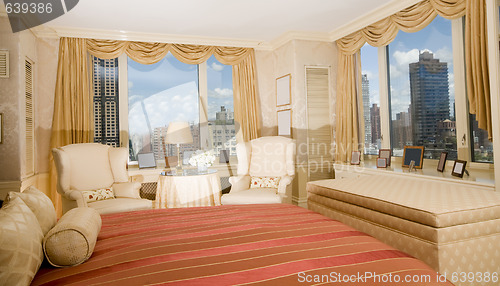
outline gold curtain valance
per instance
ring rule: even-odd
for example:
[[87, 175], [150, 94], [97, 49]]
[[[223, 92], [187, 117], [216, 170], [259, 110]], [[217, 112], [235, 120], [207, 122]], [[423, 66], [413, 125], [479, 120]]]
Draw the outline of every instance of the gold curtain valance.
[[438, 14], [443, 17], [449, 19], [454, 19], [465, 15], [466, 7], [466, 0], [424, 0], [362, 29], [347, 36], [337, 41], [337, 44], [341, 52], [347, 55], [355, 54], [365, 43], [378, 47], [387, 45], [394, 40], [399, 30], [410, 33], [419, 31], [429, 24]]
[[200, 64], [204, 62], [213, 55], [223, 64], [228, 65], [238, 65], [250, 55], [252, 49], [248, 48], [226, 47], [193, 45], [162, 43], [134, 42], [106, 40], [87, 39], [87, 48], [89, 53], [97, 57], [104, 59], [108, 59], [115, 58], [125, 53], [132, 59], [137, 62], [143, 64], [153, 64], [159, 62], [169, 51], [180, 61], [187, 64]]

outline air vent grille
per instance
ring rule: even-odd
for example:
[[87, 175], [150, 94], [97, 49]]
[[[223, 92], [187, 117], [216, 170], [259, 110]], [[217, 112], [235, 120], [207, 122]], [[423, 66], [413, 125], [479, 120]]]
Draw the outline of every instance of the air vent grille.
[[5, 50], [0, 50], [0, 78], [8, 78], [9, 76], [9, 52]]

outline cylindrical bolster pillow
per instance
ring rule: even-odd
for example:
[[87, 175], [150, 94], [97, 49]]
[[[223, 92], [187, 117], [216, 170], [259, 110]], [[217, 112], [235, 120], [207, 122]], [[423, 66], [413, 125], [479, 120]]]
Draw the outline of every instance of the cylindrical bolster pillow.
[[102, 223], [99, 213], [94, 209], [86, 207], [82, 207], [72, 209], [65, 213], [53, 228], [48, 232], [43, 241], [43, 249], [48, 262], [52, 265], [58, 267], [74, 266], [83, 263], [92, 255]]

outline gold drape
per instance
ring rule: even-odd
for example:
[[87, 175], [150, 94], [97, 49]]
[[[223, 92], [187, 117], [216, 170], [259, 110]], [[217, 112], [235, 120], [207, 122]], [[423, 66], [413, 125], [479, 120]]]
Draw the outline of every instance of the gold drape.
[[[199, 64], [204, 62], [213, 54], [223, 64], [233, 66], [233, 86], [235, 115], [235, 121], [239, 123], [243, 139], [248, 141], [259, 137], [260, 125], [260, 114], [257, 96], [254, 50], [250, 48], [224, 47], [159, 43], [132, 42], [108, 40], [61, 38], [60, 45], [58, 70], [56, 86], [54, 116], [52, 131], [51, 148], [77, 143], [92, 142], [93, 126], [92, 122], [89, 69], [87, 52], [99, 58], [108, 59], [116, 58], [125, 52], [133, 60], [143, 64], [151, 64], [159, 62], [169, 51], [179, 60], [188, 64]], [[56, 191], [56, 174], [52, 156], [50, 156], [50, 164], [51, 196], [57, 209], [61, 211], [60, 198]]]
[[[93, 128], [92, 121], [88, 58], [85, 39], [61, 38], [59, 45], [59, 54], [56, 85], [54, 103], [54, 109], [50, 145], [50, 149], [74, 143], [87, 143], [93, 141]], [[51, 151], [49, 153], [49, 159], [50, 193], [59, 216], [62, 212], [60, 197], [56, 190], [56, 171]]]
[[341, 90], [346, 94], [350, 94], [353, 96], [340, 96], [337, 92], [336, 111], [337, 114], [336, 119], [336, 160], [344, 162], [348, 160], [352, 151], [356, 151], [360, 142], [359, 129], [359, 116], [364, 113], [359, 110], [360, 106], [357, 95], [361, 92], [361, 73], [360, 53], [359, 51], [354, 54], [346, 55], [339, 53], [338, 65], [339, 70], [345, 70], [344, 80], [337, 83], [337, 91]]
[[[466, 15], [466, 45], [465, 49], [466, 59], [468, 94], [472, 113], [476, 113], [480, 126], [490, 133], [491, 129], [490, 102], [486, 45], [485, 11], [484, 0], [424, 0], [345, 37], [336, 41], [339, 49], [339, 66], [337, 76], [337, 110], [336, 131], [337, 161], [346, 161], [351, 150], [356, 150], [352, 144], [364, 141], [360, 138], [345, 138], [341, 136], [357, 136], [360, 126], [353, 124], [357, 119], [349, 117], [363, 114], [362, 105], [358, 105], [360, 110], [352, 112], [353, 108], [358, 104], [357, 100], [360, 90], [355, 89], [357, 77], [352, 75], [353, 71], [360, 75], [361, 71], [356, 60], [347, 58], [357, 53], [365, 43], [378, 47], [388, 45], [396, 36], [399, 30], [406, 32], [415, 32], [424, 28], [438, 15], [448, 19], [454, 19]], [[346, 126], [339, 126], [345, 122]], [[353, 128], [349, 131], [344, 129]], [[353, 104], [347, 107], [346, 104]]]
[[492, 140], [491, 104], [490, 99], [490, 89], [489, 85], [487, 47], [486, 22], [486, 5], [485, 0], [477, 0], [475, 1], [467, 1], [467, 7], [465, 37], [466, 69], [467, 83], [467, 91], [469, 103], [469, 110], [471, 114], [476, 114], [476, 119], [478, 122], [478, 127], [488, 131], [489, 140]]

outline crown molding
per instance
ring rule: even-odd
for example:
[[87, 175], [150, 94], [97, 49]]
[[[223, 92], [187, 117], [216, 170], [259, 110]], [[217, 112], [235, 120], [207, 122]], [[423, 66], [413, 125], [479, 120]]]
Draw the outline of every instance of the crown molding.
[[59, 39], [60, 38], [57, 33], [56, 31], [45, 25], [38, 25], [40, 26], [36, 26], [29, 29], [36, 37], [41, 38]]
[[289, 41], [296, 40], [316, 41], [325, 42], [331, 42], [329, 35], [329, 33], [323, 32], [315, 32], [293, 31], [288, 31], [277, 38], [273, 40], [268, 43], [269, 49], [272, 50], [276, 49], [289, 42]]
[[201, 36], [165, 34], [132, 32], [127, 31], [109, 30], [89, 29], [73, 28], [53, 26], [49, 28], [59, 37], [73, 37], [82, 38], [103, 39], [112, 40], [133, 41], [150, 42], [173, 43], [219, 46], [246, 47], [260, 49], [266, 49], [268, 48], [266, 43], [262, 41], [249, 39], [241, 39], [221, 38]]
[[387, 17], [396, 13], [408, 7], [417, 3], [421, 2], [423, 0], [392, 0], [384, 5], [372, 11], [367, 14], [359, 16], [350, 22], [340, 27], [329, 33], [329, 38], [332, 42], [337, 40], [345, 36], [355, 32], [376, 22]]

